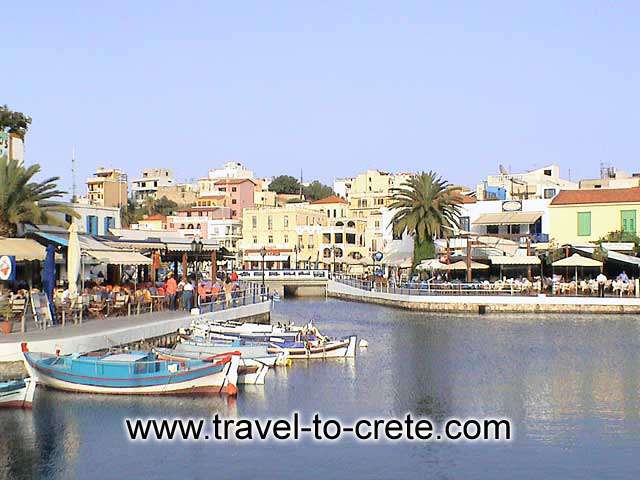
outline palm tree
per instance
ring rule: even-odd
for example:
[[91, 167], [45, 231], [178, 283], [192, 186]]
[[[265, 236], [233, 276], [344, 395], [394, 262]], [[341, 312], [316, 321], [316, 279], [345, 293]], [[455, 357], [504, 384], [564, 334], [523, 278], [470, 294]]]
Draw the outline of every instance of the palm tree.
[[60, 218], [60, 214], [78, 217], [77, 213], [71, 208], [51, 199], [60, 197], [66, 193], [57, 189], [56, 183], [60, 177], [51, 177], [42, 182], [32, 181], [33, 177], [39, 173], [41, 169], [39, 165], [33, 165], [27, 168], [15, 159], [9, 161], [6, 157], [0, 160], [0, 236], [9, 237], [16, 236], [19, 224], [35, 225], [42, 224], [61, 226], [67, 226], [67, 222]]
[[414, 238], [414, 266], [419, 264], [421, 260], [434, 257], [435, 253], [433, 237], [449, 237], [454, 227], [459, 228], [461, 196], [460, 189], [451, 185], [434, 172], [430, 171], [427, 173], [423, 172], [412, 177], [400, 188], [392, 188], [392, 202], [389, 208], [397, 210], [391, 221], [393, 228], [394, 236], [399, 237], [406, 232]]

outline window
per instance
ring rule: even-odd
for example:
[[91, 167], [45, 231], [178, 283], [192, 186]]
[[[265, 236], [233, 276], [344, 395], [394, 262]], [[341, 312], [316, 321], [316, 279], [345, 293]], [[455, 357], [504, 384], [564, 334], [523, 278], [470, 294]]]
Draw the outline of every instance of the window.
[[580, 236], [587, 236], [591, 235], [591, 212], [577, 212], [578, 234]]
[[109, 233], [110, 229], [115, 228], [115, 218], [113, 217], [108, 216], [104, 218], [104, 234], [106, 235]]
[[487, 225], [486, 230], [487, 234], [494, 234], [494, 235], [499, 233], [499, 226], [497, 225]]
[[273, 242], [273, 237], [274, 236], [270, 235], [268, 237], [268, 243], [272, 244]]
[[284, 222], [284, 227], [288, 227], [289, 225], [289, 221], [288, 216], [284, 216], [283, 220]]
[[303, 238], [302, 235], [298, 235], [297, 245], [300, 250], [302, 247], [303, 242]]
[[551, 176], [552, 174], [552, 173], [551, 169], [545, 169], [544, 171], [544, 175], [547, 176]]
[[232, 187], [232, 192], [236, 192], [237, 190], [237, 188], [236, 187]]
[[86, 232], [90, 234], [97, 235], [98, 235], [98, 217], [94, 215], [88, 215], [86, 218]]
[[284, 243], [287, 244], [288, 244], [289, 240], [288, 235], [284, 235]]
[[257, 236], [253, 236], [253, 244], [257, 244]]
[[237, 215], [237, 211], [235, 210], [231, 210], [231, 214], [233, 218], [234, 217]]
[[252, 216], [252, 228], [257, 228], [257, 218], [254, 214], [254, 216]]
[[273, 226], [273, 221], [272, 216], [268, 216], [268, 229], [271, 230]]
[[233, 205], [237, 204], [237, 199], [232, 199], [232, 203]]
[[470, 218], [467, 216], [463, 216], [465, 217], [460, 217], [460, 229], [466, 231], [470, 231]]
[[622, 210], [621, 213], [621, 230], [626, 233], [636, 233], [636, 210]]
[[341, 244], [342, 242], [343, 244], [343, 234], [341, 233], [335, 233], [335, 243]]
[[556, 189], [552, 188], [547, 188], [545, 189], [544, 190], [544, 197], [545, 199], [549, 199], [553, 198], [556, 194]]
[[226, 187], [219, 187], [219, 191], [222, 192], [226, 192]]
[[381, 221], [377, 220], [375, 222], [375, 228], [380, 228], [380, 222]]

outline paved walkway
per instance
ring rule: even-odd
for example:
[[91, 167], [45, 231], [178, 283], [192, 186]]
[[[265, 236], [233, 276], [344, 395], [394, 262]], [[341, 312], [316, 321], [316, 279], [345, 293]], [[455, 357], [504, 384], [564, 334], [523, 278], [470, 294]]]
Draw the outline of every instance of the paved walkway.
[[[195, 317], [185, 312], [162, 311], [132, 316], [116, 317], [89, 321], [80, 325], [57, 326], [46, 330], [35, 330], [24, 333], [15, 333], [5, 336], [0, 336], [0, 363], [21, 360], [21, 343], [26, 341], [31, 351], [54, 353], [58, 349], [64, 354], [97, 350], [117, 345], [127, 344], [176, 332], [180, 328], [187, 328]], [[201, 314], [200, 317], [222, 320], [233, 320], [270, 314], [271, 302], [264, 302]]]

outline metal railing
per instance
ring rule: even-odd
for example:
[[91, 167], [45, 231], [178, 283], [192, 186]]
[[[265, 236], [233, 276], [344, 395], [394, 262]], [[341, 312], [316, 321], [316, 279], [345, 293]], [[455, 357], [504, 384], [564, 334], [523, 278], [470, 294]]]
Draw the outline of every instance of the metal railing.
[[[292, 279], [308, 279], [325, 280], [329, 278], [329, 271], [324, 269], [264, 269], [264, 275], [265, 281], [271, 280]], [[256, 270], [242, 270], [237, 272], [240, 279], [252, 281], [261, 280], [263, 272], [260, 268]]]

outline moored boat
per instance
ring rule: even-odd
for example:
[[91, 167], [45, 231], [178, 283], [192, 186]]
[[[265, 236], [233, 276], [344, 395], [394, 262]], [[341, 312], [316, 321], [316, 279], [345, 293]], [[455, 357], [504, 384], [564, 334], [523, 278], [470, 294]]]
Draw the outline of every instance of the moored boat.
[[[239, 361], [238, 372], [238, 384], [259, 385], [263, 385], [270, 366], [261, 362], [257, 359], [245, 358], [241, 356]], [[156, 347], [154, 350], [160, 360], [177, 361], [198, 360], [207, 362], [215, 361], [222, 355], [226, 355], [226, 353], [215, 355], [199, 352], [180, 352], [174, 349]], [[277, 357], [273, 355], [268, 357]]]
[[45, 386], [61, 390], [86, 393], [139, 395], [215, 393], [237, 394], [237, 372], [239, 364], [240, 354], [235, 351], [212, 362], [206, 362], [198, 360], [176, 361], [158, 360], [155, 354], [148, 352], [140, 352], [112, 353], [96, 355], [86, 354], [77, 354], [61, 356], [36, 352], [29, 352], [23, 343], [23, 352], [27, 367], [32, 378]]
[[284, 351], [288, 353], [290, 359], [318, 359], [355, 357], [357, 338], [355, 335], [339, 340], [318, 341], [314, 342], [310, 341], [271, 343], [266, 351], [273, 353]]
[[202, 342], [190, 340], [185, 340], [175, 345], [174, 349], [176, 353], [187, 353], [202, 354], [206, 356], [216, 355], [232, 350], [240, 352], [242, 358], [249, 358], [260, 362], [270, 367], [277, 366], [282, 366], [287, 364], [288, 356], [287, 352], [268, 353], [266, 344], [244, 344], [236, 339], [232, 342], [214, 341]]
[[27, 409], [32, 408], [32, 404], [36, 386], [36, 382], [31, 378], [27, 378], [23, 379], [0, 382], [0, 408], [22, 408]]

